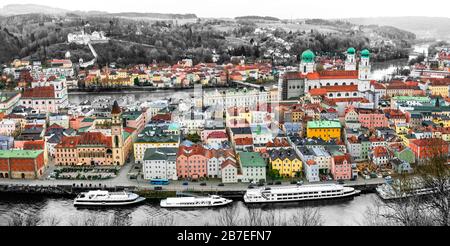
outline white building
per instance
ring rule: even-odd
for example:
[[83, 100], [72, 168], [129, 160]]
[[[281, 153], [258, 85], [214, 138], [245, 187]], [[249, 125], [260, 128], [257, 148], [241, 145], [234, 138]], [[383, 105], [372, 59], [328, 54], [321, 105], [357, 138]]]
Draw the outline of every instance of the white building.
[[250, 182], [254, 181], [257, 182], [261, 180], [266, 180], [266, 163], [259, 153], [255, 152], [240, 152], [239, 155], [240, 168], [242, 172], [241, 181], [244, 182]]
[[238, 182], [239, 172], [239, 167], [235, 162], [231, 160], [226, 160], [228, 161], [224, 161], [221, 165], [221, 173], [222, 183], [236, 183]]
[[11, 136], [16, 130], [19, 127], [15, 120], [8, 119], [4, 119], [0, 121], [0, 135], [3, 136]]
[[303, 165], [305, 175], [309, 183], [310, 182], [318, 182], [320, 181], [319, 174], [319, 165], [316, 164], [314, 160], [308, 160], [306, 163], [306, 165]]
[[240, 90], [228, 90], [221, 92], [217, 90], [210, 92], [204, 92], [203, 96], [203, 100], [204, 106], [219, 106], [224, 109], [232, 107], [247, 107], [251, 109], [256, 109], [258, 104], [264, 104], [270, 102], [270, 93], [266, 91], [262, 91], [255, 89], [251, 89], [245, 88]]
[[178, 149], [176, 148], [160, 148], [156, 149], [146, 149], [143, 163], [143, 167], [144, 179], [148, 180], [155, 179], [160, 179], [177, 180], [176, 163], [176, 157]]

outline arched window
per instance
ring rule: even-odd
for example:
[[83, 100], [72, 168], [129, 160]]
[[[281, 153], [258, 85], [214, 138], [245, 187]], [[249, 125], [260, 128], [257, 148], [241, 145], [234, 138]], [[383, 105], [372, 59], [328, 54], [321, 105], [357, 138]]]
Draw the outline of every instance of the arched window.
[[338, 92], [337, 97], [341, 97], [341, 93], [339, 93]]
[[352, 96], [355, 96], [356, 98], [357, 94], [356, 92], [352, 94], [354, 95]]
[[349, 95], [349, 93], [346, 93], [345, 96], [348, 97]]
[[336, 86], [339, 84], [336, 82], [333, 84]]

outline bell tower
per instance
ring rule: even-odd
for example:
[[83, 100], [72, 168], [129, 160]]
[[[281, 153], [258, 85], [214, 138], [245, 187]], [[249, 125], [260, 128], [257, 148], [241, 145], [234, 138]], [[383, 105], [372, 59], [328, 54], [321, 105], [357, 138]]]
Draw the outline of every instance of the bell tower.
[[122, 165], [125, 163], [124, 150], [123, 152], [124, 143], [123, 138], [122, 115], [122, 111], [117, 102], [118, 101], [114, 101], [114, 102], [111, 113], [111, 127], [112, 145], [112, 149], [113, 165]]
[[352, 47], [347, 50], [347, 57], [345, 63], [345, 70], [348, 71], [355, 71], [356, 69], [356, 54], [355, 56], [356, 50]]

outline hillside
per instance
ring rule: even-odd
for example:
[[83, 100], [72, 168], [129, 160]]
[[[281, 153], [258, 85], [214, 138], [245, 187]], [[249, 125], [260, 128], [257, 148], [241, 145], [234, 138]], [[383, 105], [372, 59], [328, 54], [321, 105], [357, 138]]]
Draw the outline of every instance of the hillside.
[[357, 18], [345, 19], [348, 21], [355, 24], [362, 25], [387, 25], [395, 27], [415, 33], [419, 38], [432, 38], [439, 39], [450, 40], [450, 18], [438, 17], [378, 17], [376, 18]]
[[64, 9], [54, 8], [47, 6], [40, 5], [34, 4], [9, 4], [11, 5], [6, 5], [2, 8], [0, 8], [0, 15], [9, 16], [15, 15], [19, 15], [35, 13], [50, 15], [63, 15], [69, 11]]
[[88, 33], [95, 31], [104, 31], [112, 40], [109, 44], [98, 47], [99, 65], [114, 62], [124, 66], [135, 63], [165, 62], [174, 63], [186, 57], [190, 57], [196, 62], [212, 62], [213, 53], [220, 59], [216, 62], [228, 62], [231, 56], [244, 55], [250, 61], [258, 59], [271, 59], [277, 64], [295, 64], [298, 60], [298, 55], [306, 49], [311, 49], [320, 54], [342, 57], [348, 47], [355, 47], [358, 51], [368, 47], [373, 53], [373, 59], [381, 61], [407, 57], [410, 46], [415, 37], [413, 33], [387, 26], [360, 26], [347, 22], [316, 19], [293, 21], [278, 20], [270, 17], [247, 16], [235, 19], [193, 19], [194, 15], [174, 15], [143, 13], [106, 14], [102, 12], [95, 12], [88, 15], [80, 15], [73, 12], [61, 16], [38, 14], [29, 14], [0, 17], [0, 27], [11, 35], [0, 37], [0, 43], [4, 40], [10, 45], [13, 39], [17, 42], [4, 48], [5, 52], [0, 58], [0, 62], [9, 62], [17, 56], [44, 60], [50, 58], [62, 58], [67, 50], [71, 52], [73, 61], [77, 62], [78, 58], [91, 59], [89, 51], [72, 45], [63, 45], [67, 40], [67, 34], [84, 29]]

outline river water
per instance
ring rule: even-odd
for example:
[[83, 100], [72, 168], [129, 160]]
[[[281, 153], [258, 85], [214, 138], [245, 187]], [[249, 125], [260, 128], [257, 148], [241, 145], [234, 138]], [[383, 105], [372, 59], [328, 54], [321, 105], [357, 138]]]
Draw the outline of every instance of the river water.
[[0, 193], [0, 226], [8, 225], [14, 213], [25, 214], [38, 217], [44, 225], [50, 225], [50, 219], [56, 221], [58, 225], [82, 225], [87, 218], [94, 218], [98, 221], [112, 220], [114, 217], [131, 225], [173, 225], [184, 226], [225, 225], [220, 222], [226, 213], [232, 211], [241, 222], [248, 217], [248, 210], [260, 210], [262, 217], [266, 218], [270, 215], [275, 215], [278, 221], [287, 221], [304, 209], [311, 208], [318, 209], [323, 225], [337, 226], [350, 225], [364, 225], [365, 214], [378, 197], [374, 194], [365, 194], [346, 200], [309, 202], [286, 204], [270, 204], [247, 207], [242, 201], [237, 201], [225, 208], [191, 209], [168, 209], [160, 208], [158, 202], [147, 202], [131, 207], [95, 209], [74, 208], [72, 199], [62, 198], [47, 198], [21, 195], [7, 196]]

